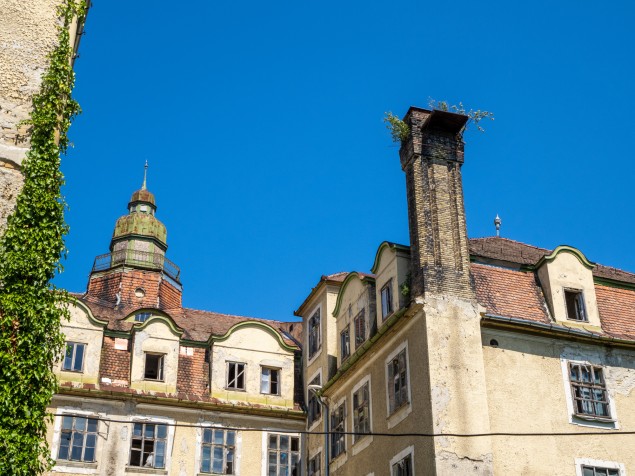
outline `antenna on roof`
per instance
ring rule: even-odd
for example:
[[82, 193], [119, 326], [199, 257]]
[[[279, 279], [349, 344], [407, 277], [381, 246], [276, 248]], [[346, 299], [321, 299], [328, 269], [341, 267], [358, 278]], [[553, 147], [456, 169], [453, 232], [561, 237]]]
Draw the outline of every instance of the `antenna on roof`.
[[147, 174], [148, 165], [148, 161], [146, 158], [144, 169], [144, 177], [142, 186], [141, 190], [146, 190]]
[[496, 228], [496, 236], [499, 237], [500, 237], [500, 229], [502, 221], [498, 215], [497, 213], [495, 220], [494, 218], [494, 224]]

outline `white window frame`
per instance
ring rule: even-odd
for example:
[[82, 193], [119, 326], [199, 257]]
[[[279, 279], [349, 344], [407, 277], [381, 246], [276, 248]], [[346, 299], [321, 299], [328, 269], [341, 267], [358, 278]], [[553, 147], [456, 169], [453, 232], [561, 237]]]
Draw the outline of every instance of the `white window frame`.
[[[84, 372], [84, 366], [86, 358], [86, 352], [88, 345], [85, 343], [70, 341], [66, 341], [64, 347], [64, 351], [60, 369], [65, 372], [82, 373]], [[78, 371], [73, 369], [76, 358], [77, 346], [83, 346], [81, 367]], [[64, 365], [66, 358], [66, 352], [69, 345], [73, 346], [71, 361], [71, 368], [67, 369], [64, 369]]]
[[[386, 406], [387, 424], [389, 430], [405, 419], [412, 411], [412, 387], [410, 375], [411, 365], [409, 358], [408, 340], [405, 340], [390, 353], [384, 361], [385, 383]], [[390, 405], [390, 385], [393, 384], [389, 380], [388, 364], [405, 348], [406, 360], [406, 370], [407, 388], [408, 402], [391, 412]]]
[[[202, 460], [203, 437], [204, 429], [222, 429], [226, 431], [228, 430], [220, 424], [206, 421], [200, 423], [200, 427], [196, 431], [196, 441], [195, 464], [195, 474], [200, 475], [206, 475], [208, 474], [213, 475], [219, 473], [204, 473], [200, 472]], [[242, 432], [238, 429], [230, 430], [235, 432], [235, 439], [234, 470], [231, 476], [236, 476], [240, 474], [240, 457], [242, 449]]]
[[[225, 377], [225, 390], [245, 392], [246, 391], [247, 383], [246, 373], [247, 371], [247, 363], [231, 360], [226, 360]], [[243, 371], [242, 375], [243, 379], [243, 388], [237, 387], [230, 387], [229, 376], [229, 370], [231, 364], [238, 365], [243, 365]], [[235, 379], [236, 383], [238, 383], [238, 374], [236, 374]]]
[[[307, 354], [307, 366], [311, 365], [317, 358], [321, 355], [323, 346], [324, 324], [324, 320], [325, 314], [322, 308], [322, 304], [320, 303], [312, 309], [312, 311], [308, 314], [307, 323], [306, 341], [307, 349], [306, 356]], [[318, 310], [320, 314], [319, 333], [319, 339], [320, 343], [319, 347], [313, 355], [310, 355], [310, 349], [309, 345], [310, 339], [309, 332], [310, 334], [309, 322]]]
[[323, 449], [320, 445], [320, 447], [314, 449], [308, 454], [307, 461], [307, 475], [309, 475], [309, 462], [314, 459], [319, 460], [320, 464], [320, 470], [317, 476], [322, 476], [324, 473], [324, 458]]
[[[329, 457], [330, 459], [329, 464], [336, 460], [343, 458], [347, 459], [347, 449], [348, 445], [346, 432], [348, 431], [348, 420], [347, 416], [348, 412], [348, 406], [346, 400], [346, 396], [344, 396], [338, 400], [336, 404], [331, 404], [329, 408], [330, 414], [327, 416], [331, 419], [329, 428], [331, 433], [329, 436]], [[335, 412], [335, 410], [339, 411], [339, 408], [344, 404], [344, 415], [343, 420], [344, 427], [343, 434], [344, 447], [343, 451], [336, 456], [334, 456], [332, 446], [332, 437], [335, 432], [333, 425], [332, 417]]]
[[415, 467], [414, 450], [414, 446], [412, 445], [403, 450], [397, 454], [390, 460], [388, 470], [388, 475], [392, 476], [393, 465], [404, 459], [406, 456], [410, 455], [411, 459], [412, 467], [412, 475], [415, 476]]
[[[609, 429], [620, 429], [615, 403], [615, 399], [609, 386], [609, 381], [608, 377], [610, 374], [608, 366], [587, 361], [571, 359], [565, 357], [561, 357], [561, 366], [566, 400], [569, 423], [582, 426]], [[609, 410], [611, 417], [609, 418], [596, 417], [591, 415], [585, 416], [575, 412], [574, 403], [569, 372], [569, 363], [598, 367], [602, 368], [608, 399]]]
[[164, 468], [151, 468], [154, 470], [167, 472], [171, 467], [171, 458], [175, 427], [175, 420], [173, 419], [162, 417], [136, 415], [130, 417], [129, 437], [126, 442], [128, 450], [126, 454], [125, 468], [133, 472], [139, 468], [145, 468], [142, 466], [130, 466], [130, 459], [132, 447], [132, 435], [134, 423], [140, 423], [160, 425], [162, 424], [167, 426], [167, 431], [165, 451], [165, 463]]
[[303, 458], [305, 453], [303, 447], [304, 442], [301, 434], [274, 429], [263, 429], [262, 434], [261, 469], [262, 467], [261, 476], [268, 476], [268, 465], [269, 435], [272, 434], [287, 436], [297, 438], [299, 439], [299, 462], [300, 474], [304, 474], [303, 466], [304, 462]]
[[[586, 307], [584, 290], [580, 289], [569, 288], [565, 287], [563, 290], [563, 297], [565, 308], [566, 320], [572, 322], [588, 323], [589, 321], [588, 315]], [[569, 309], [566, 297], [567, 293], [575, 293], [575, 305], [580, 307], [580, 309], [575, 309], [574, 312], [578, 315], [582, 314], [583, 319], [571, 319], [569, 316]]]
[[[351, 353], [351, 347], [350, 328], [350, 324], [347, 324], [340, 333], [340, 343], [339, 348], [340, 346], [340, 364], [350, 357]], [[344, 342], [343, 338], [345, 333], [346, 333], [348, 339], [347, 344], [347, 354], [344, 353]]]
[[[166, 355], [165, 353], [149, 352], [144, 352], [143, 380], [161, 382], [165, 382], [165, 361]], [[159, 357], [159, 366], [157, 374], [158, 374], [156, 379], [150, 378], [149, 379], [146, 375], [147, 364], [148, 365], [147, 359], [150, 355]]]
[[[310, 431], [315, 428], [317, 424], [321, 422], [324, 415], [324, 407], [318, 401], [318, 405], [320, 406], [320, 417], [312, 421], [308, 429]], [[320, 368], [315, 372], [314, 372], [308, 380], [309, 384], [317, 377], [319, 377], [319, 385], [322, 385], [323, 380], [322, 377], [322, 368]], [[310, 400], [312, 393], [306, 388], [307, 396], [306, 402]], [[308, 414], [307, 416], [307, 423], [308, 421]]]
[[[100, 433], [100, 419], [104, 415], [95, 412], [87, 411], [69, 407], [66, 407], [55, 410], [59, 415], [55, 417], [53, 429], [53, 433], [50, 456], [56, 463], [52, 470], [54, 472], [78, 474], [81, 468], [81, 474], [99, 474], [99, 468], [102, 439]], [[63, 416], [76, 416], [88, 418], [94, 418], [98, 420], [97, 437], [95, 449], [95, 462], [79, 462], [63, 460], [57, 460], [57, 456], [59, 452], [62, 422]]]
[[589, 458], [575, 458], [575, 464], [576, 476], [583, 476], [582, 466], [590, 466], [611, 469], [617, 469], [620, 476], [626, 476], [625, 464], [612, 461], [597, 460]]
[[[382, 321], [383, 321], [388, 317], [394, 313], [395, 309], [393, 287], [393, 278], [390, 278], [380, 289], [380, 302]], [[386, 288], [390, 301], [390, 305], [387, 313], [384, 315], [384, 291]]]
[[[281, 385], [282, 369], [280, 368], [265, 365], [261, 365], [260, 380], [260, 393], [264, 395], [270, 395], [277, 396], [281, 395]], [[270, 391], [263, 391], [263, 378], [265, 371], [269, 371], [269, 378], [267, 383]], [[273, 372], [277, 373], [277, 380], [276, 382], [277, 386], [277, 390], [275, 393], [271, 391], [272, 383], [272, 378]]]
[[[368, 411], [369, 433], [372, 433], [373, 429], [373, 419], [372, 414], [373, 410], [372, 393], [372, 383], [370, 373], [359, 380], [359, 381], [353, 388], [351, 392], [351, 428], [355, 431], [355, 422], [354, 394], [365, 385], [368, 384]], [[355, 438], [353, 435], [352, 449], [353, 455], [356, 455], [371, 444], [373, 440], [373, 434], [369, 435], [366, 435]]]

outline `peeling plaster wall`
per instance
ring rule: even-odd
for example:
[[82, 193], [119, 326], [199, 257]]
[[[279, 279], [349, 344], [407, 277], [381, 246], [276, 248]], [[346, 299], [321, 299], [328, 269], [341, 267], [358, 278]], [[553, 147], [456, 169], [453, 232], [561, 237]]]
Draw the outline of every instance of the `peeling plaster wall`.
[[339, 309], [339, 313], [336, 319], [337, 355], [338, 364], [341, 365], [342, 359], [341, 338], [341, 334], [347, 327], [349, 331], [349, 355], [356, 351], [355, 342], [355, 319], [360, 312], [364, 312], [365, 326], [365, 340], [371, 337], [375, 329], [376, 322], [375, 289], [373, 285], [366, 283], [355, 276], [346, 286], [341, 297], [341, 304]]
[[23, 181], [19, 168], [30, 145], [25, 126], [18, 128], [18, 124], [30, 117], [32, 96], [39, 90], [42, 75], [48, 64], [47, 56], [57, 43], [57, 20], [56, 9], [62, 0], [3, 0], [0, 18], [0, 229], [4, 228], [8, 216], [13, 210], [18, 193], [22, 187]]
[[[79, 465], [58, 466], [52, 471], [46, 474], [50, 476], [62, 474], [74, 475], [89, 474], [104, 476], [120, 475], [165, 474], [187, 476], [199, 474], [201, 461], [200, 448], [202, 437], [201, 427], [170, 427], [166, 452], [168, 465], [165, 470], [157, 470], [128, 467], [130, 454], [132, 421], [137, 417], [162, 419], [179, 424], [192, 425], [209, 425], [242, 428], [256, 428], [264, 431], [237, 431], [236, 462], [237, 470], [234, 474], [246, 476], [261, 476], [263, 472], [263, 438], [269, 433], [294, 433], [304, 428], [304, 421], [285, 421], [279, 418], [272, 418], [216, 412], [148, 404], [137, 404], [132, 401], [119, 401], [93, 398], [89, 399], [62, 395], [55, 395], [50, 411], [98, 416], [107, 419], [121, 420], [125, 422], [99, 422], [99, 433], [96, 451], [96, 463]], [[57, 421], [49, 425], [49, 438], [54, 459], [59, 448], [59, 429], [55, 431]]]
[[[575, 475], [575, 458], [587, 458], [622, 463], [628, 468], [635, 468], [635, 453], [632, 449], [633, 435], [619, 435], [620, 431], [635, 431], [635, 351], [526, 335], [502, 330], [483, 329], [483, 350], [486, 368], [488, 401], [492, 432], [571, 432], [594, 431], [615, 433], [610, 436], [586, 436], [564, 437], [560, 436], [524, 437], [493, 437], [495, 474], [536, 474]], [[568, 379], [563, 375], [562, 359], [584, 361], [603, 367], [609, 396], [616, 412], [618, 429], [608, 429], [599, 424], [572, 418], [567, 402]], [[496, 348], [489, 344], [493, 338], [499, 343]]]
[[[234, 331], [228, 339], [213, 344], [212, 351], [211, 386], [213, 397], [230, 401], [246, 401], [252, 403], [293, 408], [294, 382], [294, 355], [280, 346], [278, 340], [265, 330], [258, 327], [245, 326]], [[260, 393], [261, 372], [261, 366], [280, 369], [280, 391], [278, 396]], [[245, 391], [230, 390], [226, 388], [227, 372], [227, 362], [237, 362], [245, 364]]]
[[[132, 358], [131, 381], [130, 387], [134, 389], [155, 392], [176, 393], [179, 347], [179, 337], [173, 333], [167, 324], [162, 321], [153, 321], [141, 330], [137, 330], [134, 335], [134, 340]], [[164, 354], [163, 369], [163, 381], [144, 380], [145, 358], [145, 353]]]

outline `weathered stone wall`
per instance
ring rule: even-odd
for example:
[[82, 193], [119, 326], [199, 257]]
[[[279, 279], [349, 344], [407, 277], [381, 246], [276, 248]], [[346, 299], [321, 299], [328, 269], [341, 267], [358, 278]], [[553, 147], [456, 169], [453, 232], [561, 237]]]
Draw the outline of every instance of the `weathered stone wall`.
[[16, 199], [23, 182], [20, 166], [30, 145], [26, 127], [18, 127], [19, 123], [30, 117], [32, 96], [40, 89], [41, 77], [48, 64], [47, 54], [57, 45], [57, 20], [56, 9], [62, 0], [3, 0], [0, 20], [0, 230], [4, 229], [7, 218], [14, 208]]

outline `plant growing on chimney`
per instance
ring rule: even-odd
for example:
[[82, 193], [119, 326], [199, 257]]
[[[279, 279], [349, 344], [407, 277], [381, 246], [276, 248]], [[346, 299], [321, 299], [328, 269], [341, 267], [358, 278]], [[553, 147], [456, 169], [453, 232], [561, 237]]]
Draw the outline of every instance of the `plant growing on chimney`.
[[68, 304], [71, 299], [66, 291], [56, 289], [51, 280], [61, 269], [60, 259], [66, 252], [63, 237], [69, 229], [64, 220], [65, 203], [60, 188], [64, 182], [60, 168], [60, 154], [64, 153], [69, 143], [66, 133], [73, 117], [81, 110], [71, 96], [74, 80], [71, 58], [73, 50], [70, 44], [69, 27], [75, 17], [82, 21], [86, 7], [84, 0], [64, 0], [59, 7], [58, 46], [49, 54], [49, 65], [43, 76], [40, 90], [33, 98], [33, 108], [30, 120], [31, 146], [22, 165], [25, 185], [18, 196], [15, 210], [8, 220], [6, 230], [0, 242], [0, 474], [16, 476], [38, 475], [50, 469], [54, 462], [46, 442], [47, 424], [52, 418], [47, 408], [58, 385], [52, 366], [61, 354], [65, 338], [60, 330], [60, 320], [69, 316]]
[[494, 120], [494, 113], [489, 111], [479, 110], [481, 109], [475, 110], [472, 109], [466, 110], [465, 106], [460, 102], [456, 105], [449, 105], [447, 101], [439, 101], [429, 98], [428, 106], [432, 109], [451, 112], [468, 116], [469, 119], [461, 133], [468, 129], [470, 122], [474, 124], [480, 132], [485, 132], [485, 129], [479, 124], [482, 119], [487, 119]]
[[407, 139], [410, 133], [410, 129], [408, 125], [397, 116], [390, 112], [386, 112], [383, 121], [390, 132], [393, 142], [397, 142], [402, 143]]

